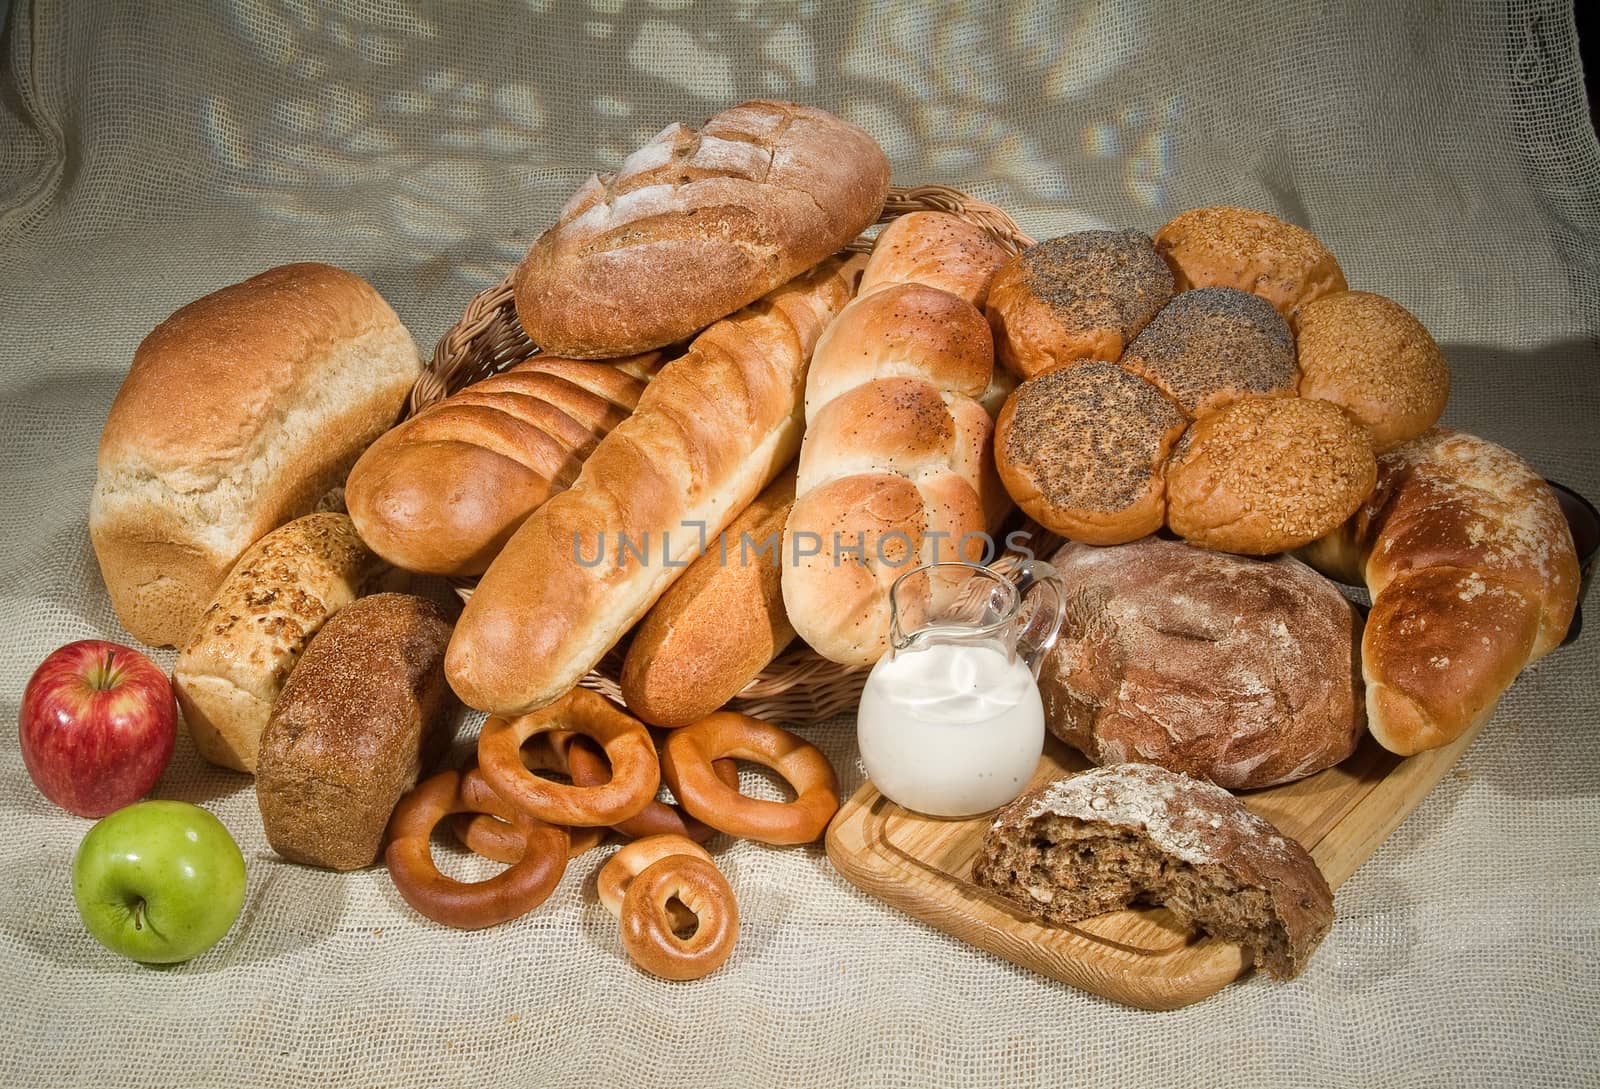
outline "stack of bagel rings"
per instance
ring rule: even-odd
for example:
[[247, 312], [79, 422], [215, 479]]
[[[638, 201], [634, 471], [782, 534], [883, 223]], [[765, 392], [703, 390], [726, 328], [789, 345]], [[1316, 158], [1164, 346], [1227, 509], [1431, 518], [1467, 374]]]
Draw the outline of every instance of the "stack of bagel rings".
[[[820, 839], [838, 806], [837, 776], [821, 751], [785, 729], [726, 710], [670, 732], [659, 751], [648, 728], [596, 692], [578, 687], [549, 708], [514, 718], [490, 717], [479, 734], [476, 765], [433, 775], [402, 798], [390, 819], [384, 860], [398, 892], [415, 910], [438, 924], [474, 930], [515, 919], [541, 905], [559, 884], [569, 862], [615, 834], [632, 841], [606, 863], [598, 878], [601, 903], [618, 919], [623, 948], [641, 969], [665, 979], [699, 979], [727, 961], [738, 934], [738, 910], [731, 887], [702, 844], [718, 833], [782, 846]], [[483, 881], [461, 881], [443, 874], [433, 860], [430, 843], [434, 829], [448, 818], [451, 831], [469, 850], [508, 868]], [[753, 798], [740, 793], [736, 759], [760, 763], [785, 781], [796, 795], [789, 803]], [[656, 799], [663, 779], [676, 799], [676, 805]]]

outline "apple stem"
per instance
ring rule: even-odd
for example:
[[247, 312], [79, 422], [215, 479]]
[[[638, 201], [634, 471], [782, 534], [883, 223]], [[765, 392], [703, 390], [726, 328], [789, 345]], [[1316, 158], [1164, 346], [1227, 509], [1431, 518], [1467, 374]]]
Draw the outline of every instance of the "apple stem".
[[142, 930], [144, 913], [146, 906], [146, 901], [141, 897], [135, 904], [133, 912], [133, 922], [136, 930]]
[[108, 690], [114, 686], [120, 675], [115, 666], [115, 650], [108, 648], [105, 652], [103, 660], [90, 675], [90, 684], [93, 689], [99, 691]]

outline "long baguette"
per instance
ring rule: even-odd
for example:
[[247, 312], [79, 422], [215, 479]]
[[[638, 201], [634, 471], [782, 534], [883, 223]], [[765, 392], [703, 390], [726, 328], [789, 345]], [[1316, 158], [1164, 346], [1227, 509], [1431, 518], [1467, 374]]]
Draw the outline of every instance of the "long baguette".
[[597, 445], [571, 488], [548, 501], [519, 528], [487, 570], [458, 623], [446, 657], [447, 677], [466, 704], [496, 714], [522, 714], [550, 704], [570, 689], [649, 608], [697, 553], [705, 540], [721, 532], [797, 453], [803, 426], [802, 399], [809, 358], [822, 331], [850, 299], [864, 261], [830, 259], [739, 313], [714, 324], [651, 382], [633, 414]]

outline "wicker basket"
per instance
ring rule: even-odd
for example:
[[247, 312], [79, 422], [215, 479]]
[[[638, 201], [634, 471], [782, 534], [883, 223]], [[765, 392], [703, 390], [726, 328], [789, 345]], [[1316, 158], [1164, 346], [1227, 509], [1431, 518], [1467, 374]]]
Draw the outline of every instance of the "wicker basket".
[[[438, 341], [432, 359], [411, 392], [406, 415], [413, 414], [468, 385], [530, 358], [538, 351], [525, 334], [515, 314], [511, 274], [471, 299], [459, 321]], [[867, 670], [842, 666], [825, 659], [799, 642], [768, 665], [730, 704], [734, 709], [765, 719], [806, 723], [834, 717], [855, 707]], [[932, 210], [951, 213], [988, 231], [1006, 247], [1016, 252], [1034, 243], [1003, 210], [945, 186], [892, 187], [879, 223], [886, 223], [911, 212]], [[581, 683], [620, 702], [621, 653], [613, 649]], [[470, 597], [473, 581], [456, 580], [456, 591], [464, 600]], [[862, 252], [870, 250], [872, 239], [865, 234], [847, 249]]]

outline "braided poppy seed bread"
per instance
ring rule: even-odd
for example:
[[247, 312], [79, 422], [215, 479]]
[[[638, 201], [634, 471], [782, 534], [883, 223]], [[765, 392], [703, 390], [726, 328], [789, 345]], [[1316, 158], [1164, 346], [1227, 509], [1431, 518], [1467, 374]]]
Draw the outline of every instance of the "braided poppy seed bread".
[[877, 219], [888, 194], [890, 166], [882, 150], [866, 132], [819, 109], [787, 102], [751, 101], [720, 112], [697, 131], [676, 122], [626, 158], [615, 175], [593, 176], [571, 197], [555, 225], [540, 236], [514, 274], [515, 311], [532, 342], [550, 354], [578, 358], [613, 358], [658, 348], [687, 337], [763, 296], [843, 247]]
[[1248, 810], [1224, 789], [1144, 763], [1097, 768], [1037, 786], [999, 813], [985, 835], [973, 871], [973, 881], [1009, 899], [1045, 923], [1067, 924], [1140, 903], [1163, 905], [1184, 923], [1250, 950], [1256, 963], [1277, 979], [1294, 978], [1333, 923], [1333, 895], [1316, 864], [1303, 847]]
[[1363, 730], [1365, 718], [1359, 659], [1362, 618], [1331, 582], [1288, 555], [1260, 560], [1211, 551], [1153, 536], [1128, 544], [1100, 548], [1070, 542], [1049, 559], [1069, 590], [1060, 638], [1045, 659], [1038, 679], [1048, 729], [1098, 764], [1146, 761], [1232, 789], [1253, 789], [1301, 779], [1349, 757]]
[[1213, 286], [1232, 287], [1262, 296], [1287, 318], [1292, 318], [1299, 308], [1317, 298], [1347, 289], [1345, 278], [1333, 254], [1309, 231], [1262, 211], [1226, 206], [1194, 208], [1179, 214], [1155, 232], [1153, 245], [1171, 268], [1177, 290]]
[[1147, 235], [1132, 231], [1081, 231], [1038, 243], [999, 269], [991, 283], [986, 311], [993, 330], [998, 361], [1020, 378], [1030, 378], [1056, 367], [1090, 359], [1116, 361], [1126, 346], [1173, 296], [1173, 277]]

